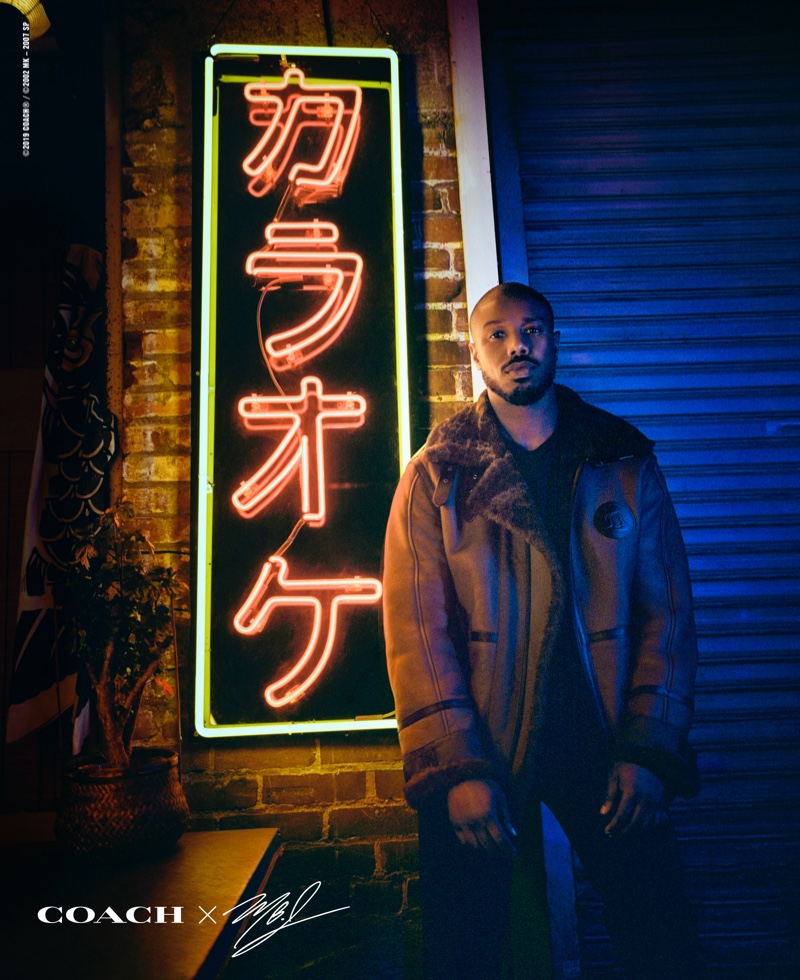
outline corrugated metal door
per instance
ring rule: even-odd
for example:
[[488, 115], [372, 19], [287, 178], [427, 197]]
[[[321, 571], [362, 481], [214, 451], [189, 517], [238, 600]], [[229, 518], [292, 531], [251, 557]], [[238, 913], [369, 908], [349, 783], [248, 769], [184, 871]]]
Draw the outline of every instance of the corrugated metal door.
[[[654, 439], [684, 528], [694, 584], [701, 650], [694, 742], [700, 752], [704, 789], [696, 800], [674, 807], [693, 893], [699, 907], [702, 936], [715, 977], [775, 979], [796, 975], [798, 963], [798, 540], [800, 536], [800, 400], [798, 396], [798, 316], [800, 308], [800, 50], [797, 17], [772, 4], [655, 3], [646, 4], [532, 3], [512, 21], [487, 3], [485, 38], [494, 38], [490, 96], [504, 278], [519, 278], [521, 257], [532, 284], [551, 298], [562, 335], [560, 378], [595, 403], [629, 418]], [[597, 904], [579, 876], [578, 898], [584, 978], [611, 976], [610, 955]], [[514, 204], [521, 183], [522, 211]]]

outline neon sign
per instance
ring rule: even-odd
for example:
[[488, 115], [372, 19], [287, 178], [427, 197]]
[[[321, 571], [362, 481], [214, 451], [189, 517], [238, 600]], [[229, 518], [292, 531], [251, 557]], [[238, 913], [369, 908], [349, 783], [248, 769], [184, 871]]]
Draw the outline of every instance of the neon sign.
[[277, 448], [259, 470], [236, 490], [231, 500], [242, 517], [249, 518], [261, 512], [280, 492], [295, 472], [299, 470], [301, 483], [302, 517], [306, 524], [319, 527], [325, 523], [325, 433], [328, 429], [361, 427], [366, 411], [365, 398], [352, 394], [324, 395], [321, 381], [315, 377], [304, 377], [301, 382], [301, 393], [295, 396], [247, 397], [240, 400], [238, 409], [246, 428], [253, 431], [287, 428], [287, 432]]
[[[245, 635], [261, 632], [273, 611], [279, 607], [311, 607], [314, 613], [313, 626], [308, 644], [297, 662], [289, 672], [266, 688], [265, 700], [274, 707], [280, 707], [300, 697], [320, 676], [328, 660], [336, 637], [339, 608], [344, 605], [378, 602], [382, 593], [381, 583], [374, 579], [351, 578], [302, 580], [289, 580], [287, 562], [279, 556], [273, 556], [265, 563], [253, 591], [237, 613], [234, 621], [237, 630]], [[279, 588], [282, 594], [266, 597], [272, 588]], [[293, 685], [281, 695], [275, 693], [291, 684]], [[296, 679], [304, 673], [305, 677], [301, 682]], [[322, 629], [327, 622], [327, 630]]]
[[263, 282], [266, 293], [285, 287], [323, 294], [323, 302], [313, 315], [286, 330], [280, 330], [268, 338], [264, 345], [265, 355], [274, 371], [286, 371], [300, 366], [335, 342], [350, 321], [360, 289], [363, 261], [360, 255], [352, 252], [339, 253], [336, 243], [339, 237], [339, 230], [332, 222], [279, 222], [270, 224], [265, 231], [266, 249], [250, 254], [245, 263], [246, 272]]
[[296, 153], [302, 136], [309, 136], [309, 131], [320, 131], [323, 137], [317, 163], [296, 162], [289, 171], [288, 180], [297, 203], [302, 205], [321, 201], [328, 197], [338, 196], [347, 174], [358, 136], [362, 98], [361, 88], [356, 85], [307, 84], [303, 71], [288, 67], [280, 84], [252, 83], [244, 86], [244, 97], [251, 106], [249, 118], [252, 125], [265, 127], [264, 134], [244, 161], [242, 170], [252, 178], [247, 187], [253, 196], [261, 197], [273, 189]]
[[223, 45], [212, 48], [205, 70], [201, 332], [197, 395], [197, 650], [196, 728], [208, 736], [395, 726], [381, 642], [379, 569], [385, 521], [396, 481], [410, 453], [406, 351], [396, 56], [376, 49], [281, 49]]

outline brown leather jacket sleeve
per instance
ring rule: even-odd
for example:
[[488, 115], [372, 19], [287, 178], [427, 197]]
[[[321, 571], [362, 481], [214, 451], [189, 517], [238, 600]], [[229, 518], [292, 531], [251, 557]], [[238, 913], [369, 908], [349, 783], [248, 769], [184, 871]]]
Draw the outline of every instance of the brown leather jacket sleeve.
[[433, 488], [428, 472], [412, 460], [401, 479], [394, 498], [387, 529], [384, 558], [384, 621], [389, 675], [395, 698], [401, 748], [403, 753], [407, 801], [414, 807], [428, 794], [448, 788], [466, 779], [488, 777], [493, 770], [478, 731], [475, 709], [460, 661], [465, 652], [465, 641], [458, 628], [461, 618], [446, 557], [438, 505], [433, 504]]
[[670, 795], [694, 796], [699, 787], [694, 753], [686, 739], [693, 715], [693, 692], [697, 661], [697, 646], [690, 578], [683, 540], [675, 512], [656, 458], [652, 457], [642, 477], [640, 507], [641, 529], [638, 557], [632, 590], [632, 669], [626, 707], [618, 731], [617, 758], [646, 766], [656, 772], [665, 783]]

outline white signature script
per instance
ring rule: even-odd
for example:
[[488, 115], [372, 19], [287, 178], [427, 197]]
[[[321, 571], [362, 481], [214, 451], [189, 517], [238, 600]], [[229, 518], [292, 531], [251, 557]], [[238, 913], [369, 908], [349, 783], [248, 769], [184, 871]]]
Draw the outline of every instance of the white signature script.
[[[289, 892], [267, 902], [265, 893], [246, 899], [226, 912], [226, 916], [240, 909], [244, 909], [232, 920], [235, 924], [252, 917], [252, 921], [234, 944], [235, 951], [231, 956], [236, 957], [250, 951], [283, 929], [327, 915], [351, 908], [346, 906], [302, 917], [296, 918], [316, 895], [321, 886], [321, 882], [317, 881], [305, 888], [290, 909], [291, 897]], [[262, 924], [268, 927], [273, 926], [270, 930], [242, 944], [250, 931]]]

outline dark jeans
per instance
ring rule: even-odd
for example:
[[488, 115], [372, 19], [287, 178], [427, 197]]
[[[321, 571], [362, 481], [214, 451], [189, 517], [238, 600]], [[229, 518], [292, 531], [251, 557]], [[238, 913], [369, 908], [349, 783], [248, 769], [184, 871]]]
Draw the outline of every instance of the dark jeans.
[[[685, 895], [681, 862], [672, 822], [611, 840], [602, 831], [609, 819], [598, 814], [605, 795], [605, 774], [586, 779], [567, 769], [560, 785], [538, 790], [538, 796], [548, 805], [564, 829], [604, 905], [609, 930], [630, 977], [641, 980], [694, 980], [700, 976], [694, 913]], [[451, 829], [443, 801], [420, 813], [420, 879], [427, 978], [453, 977], [462, 980], [519, 977], [519, 956], [510, 957], [506, 945], [509, 917], [513, 859], [475, 851], [460, 844]], [[534, 962], [522, 975], [533, 978], [541, 968]], [[536, 909], [531, 908], [531, 928], [536, 929]]]

